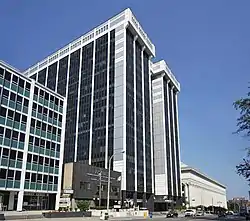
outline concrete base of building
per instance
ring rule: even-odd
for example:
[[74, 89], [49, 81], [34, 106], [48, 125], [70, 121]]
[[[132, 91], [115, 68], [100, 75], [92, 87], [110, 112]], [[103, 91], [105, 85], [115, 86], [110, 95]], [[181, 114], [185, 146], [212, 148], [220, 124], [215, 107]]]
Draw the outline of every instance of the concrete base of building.
[[51, 210], [55, 209], [56, 199], [56, 194], [42, 193], [33, 192], [15, 191], [4, 191], [0, 190], [0, 210], [3, 211], [8, 211], [39, 210]]

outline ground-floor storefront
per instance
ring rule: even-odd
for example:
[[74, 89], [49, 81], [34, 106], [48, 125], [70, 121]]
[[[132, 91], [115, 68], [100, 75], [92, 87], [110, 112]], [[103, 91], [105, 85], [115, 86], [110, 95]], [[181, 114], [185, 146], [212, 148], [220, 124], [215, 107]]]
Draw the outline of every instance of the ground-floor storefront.
[[55, 209], [56, 198], [56, 194], [44, 193], [28, 192], [24, 192], [23, 195], [23, 199], [19, 194], [21, 193], [17, 191], [0, 191], [0, 210], [3, 211], [11, 211], [20, 210], [18, 211], [27, 210], [51, 210]]

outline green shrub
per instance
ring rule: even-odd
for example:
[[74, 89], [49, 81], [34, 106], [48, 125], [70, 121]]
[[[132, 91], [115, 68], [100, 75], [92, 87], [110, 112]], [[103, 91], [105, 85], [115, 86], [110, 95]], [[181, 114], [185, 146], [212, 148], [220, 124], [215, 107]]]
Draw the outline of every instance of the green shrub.
[[85, 211], [89, 209], [90, 202], [85, 200], [80, 200], [78, 201], [77, 202], [77, 206], [80, 210], [81, 211]]

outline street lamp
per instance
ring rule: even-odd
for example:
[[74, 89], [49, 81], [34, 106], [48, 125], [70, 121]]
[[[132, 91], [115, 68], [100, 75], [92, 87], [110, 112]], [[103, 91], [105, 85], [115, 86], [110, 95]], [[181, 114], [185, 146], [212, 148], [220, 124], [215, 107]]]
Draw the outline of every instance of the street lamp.
[[[110, 174], [111, 170], [110, 172], [111, 168], [111, 161], [113, 158], [115, 154], [116, 154], [118, 153], [114, 153], [109, 159], [108, 175], [108, 185], [107, 200], [107, 213], [109, 210], [109, 206], [110, 192]], [[120, 153], [125, 153], [125, 151], [121, 151]]]

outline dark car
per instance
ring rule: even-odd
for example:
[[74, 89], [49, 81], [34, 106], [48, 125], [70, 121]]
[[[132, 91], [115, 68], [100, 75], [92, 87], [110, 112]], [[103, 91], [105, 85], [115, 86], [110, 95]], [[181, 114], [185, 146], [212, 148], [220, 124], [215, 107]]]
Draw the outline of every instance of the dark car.
[[218, 217], [220, 218], [221, 217], [226, 217], [226, 213], [221, 211], [221, 212], [218, 213]]
[[178, 217], [178, 213], [175, 211], [170, 211], [166, 214], [166, 218], [177, 218]]
[[245, 216], [246, 220], [250, 220], [250, 213], [246, 213]]

